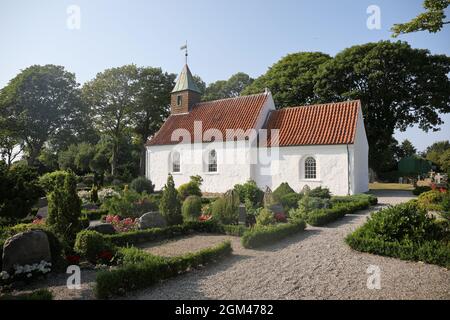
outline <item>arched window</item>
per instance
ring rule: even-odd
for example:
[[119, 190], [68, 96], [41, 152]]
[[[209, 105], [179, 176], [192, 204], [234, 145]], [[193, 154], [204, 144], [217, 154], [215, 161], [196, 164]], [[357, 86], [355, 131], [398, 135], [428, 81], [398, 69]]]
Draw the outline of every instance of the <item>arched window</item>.
[[174, 151], [172, 154], [172, 172], [174, 173], [178, 173], [182, 170], [180, 170], [181, 165], [180, 154], [178, 151]]
[[217, 154], [215, 150], [211, 150], [208, 155], [208, 172], [217, 172]]
[[309, 157], [305, 159], [305, 179], [315, 179], [317, 178], [316, 169], [316, 161], [313, 157]]

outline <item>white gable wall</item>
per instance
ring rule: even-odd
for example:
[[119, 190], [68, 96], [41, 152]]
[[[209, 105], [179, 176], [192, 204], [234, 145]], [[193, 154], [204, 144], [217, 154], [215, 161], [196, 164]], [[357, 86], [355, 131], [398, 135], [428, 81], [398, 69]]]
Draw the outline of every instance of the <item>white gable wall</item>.
[[357, 125], [355, 139], [355, 144], [351, 146], [351, 156], [352, 170], [351, 174], [352, 180], [351, 188], [353, 194], [363, 193], [368, 191], [369, 187], [368, 156], [369, 148], [364, 125], [364, 121], [361, 108], [360, 106], [358, 112]]

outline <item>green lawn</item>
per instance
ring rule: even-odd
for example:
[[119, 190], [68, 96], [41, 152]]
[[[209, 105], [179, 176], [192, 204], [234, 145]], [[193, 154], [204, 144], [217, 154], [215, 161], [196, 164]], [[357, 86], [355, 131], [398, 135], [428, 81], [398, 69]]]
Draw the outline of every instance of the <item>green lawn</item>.
[[388, 183], [373, 183], [369, 184], [369, 189], [372, 190], [400, 190], [411, 191], [414, 189], [413, 185], [408, 184]]

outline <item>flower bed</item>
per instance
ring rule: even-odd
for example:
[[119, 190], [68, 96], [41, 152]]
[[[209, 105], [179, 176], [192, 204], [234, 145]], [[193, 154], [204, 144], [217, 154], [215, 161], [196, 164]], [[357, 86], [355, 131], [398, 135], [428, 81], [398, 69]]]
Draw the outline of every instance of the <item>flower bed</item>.
[[98, 299], [106, 299], [115, 296], [122, 296], [131, 291], [148, 287], [164, 279], [176, 276], [191, 269], [220, 259], [231, 254], [232, 250], [230, 241], [226, 241], [216, 246], [205, 249], [195, 253], [190, 253], [179, 257], [167, 258], [152, 255], [135, 248], [121, 248], [118, 254], [122, 263], [121, 267], [111, 271], [103, 271], [97, 274], [95, 292]]
[[256, 226], [246, 231], [243, 235], [241, 240], [242, 244], [245, 248], [256, 248], [264, 245], [269, 244], [287, 237], [294, 234], [301, 232], [305, 229], [306, 225], [305, 220], [296, 220], [289, 223], [265, 226]]

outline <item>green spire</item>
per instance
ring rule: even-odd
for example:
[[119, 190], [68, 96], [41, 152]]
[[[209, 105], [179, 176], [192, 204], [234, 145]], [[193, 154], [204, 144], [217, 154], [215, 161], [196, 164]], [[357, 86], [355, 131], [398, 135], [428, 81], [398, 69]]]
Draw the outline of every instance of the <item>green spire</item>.
[[200, 91], [195, 83], [191, 72], [187, 64], [186, 64], [181, 72], [174, 88], [171, 93], [178, 92], [188, 90], [194, 91], [198, 93], [200, 93]]

